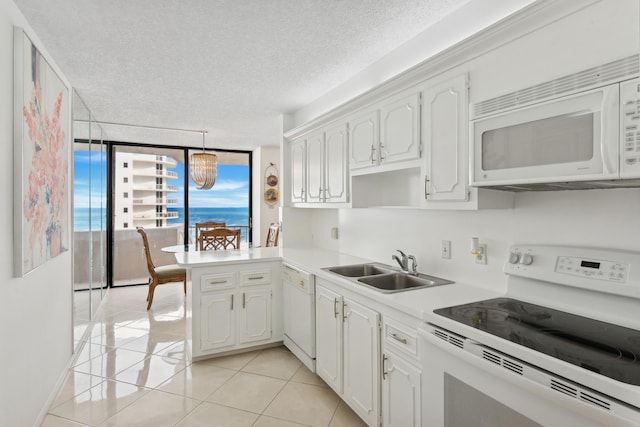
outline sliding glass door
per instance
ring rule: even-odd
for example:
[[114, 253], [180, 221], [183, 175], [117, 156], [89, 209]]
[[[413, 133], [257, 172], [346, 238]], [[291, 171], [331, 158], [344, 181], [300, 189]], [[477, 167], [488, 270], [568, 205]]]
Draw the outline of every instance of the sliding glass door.
[[110, 203], [113, 207], [112, 224], [112, 286], [147, 284], [149, 276], [141, 237], [136, 227], [143, 227], [149, 239], [152, 260], [156, 266], [175, 263], [175, 254], [161, 250], [170, 246], [195, 243], [195, 223], [208, 221], [225, 222], [228, 228], [241, 230], [241, 246], [247, 247], [250, 240], [250, 185], [251, 153], [215, 151], [218, 158], [217, 178], [214, 187], [208, 190], [198, 190], [189, 177], [188, 157], [193, 152], [202, 151], [187, 149], [112, 143], [111, 166], [113, 173]]
[[119, 286], [146, 283], [149, 277], [141, 236], [137, 231], [138, 226], [144, 228], [150, 243], [151, 257], [156, 265], [171, 264], [176, 262], [172, 253], [163, 252], [161, 248], [175, 245], [184, 241], [185, 234], [184, 220], [180, 221], [180, 213], [184, 211], [184, 150], [154, 147], [123, 145], [113, 145], [112, 152], [113, 187], [111, 192], [113, 211], [113, 286]]

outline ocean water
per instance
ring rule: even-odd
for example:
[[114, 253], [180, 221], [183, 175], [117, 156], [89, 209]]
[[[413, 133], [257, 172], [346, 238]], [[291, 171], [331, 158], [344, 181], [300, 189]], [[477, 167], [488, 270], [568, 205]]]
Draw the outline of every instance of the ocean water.
[[[235, 208], [217, 208], [208, 207], [204, 208], [190, 208], [189, 213], [189, 227], [194, 228], [196, 223], [208, 221], [224, 222], [229, 226], [240, 226], [247, 227], [249, 220], [249, 212], [247, 207]], [[106, 229], [106, 209], [94, 208], [74, 208], [74, 231], [88, 231], [90, 226], [92, 230]], [[167, 222], [170, 226], [185, 223], [184, 208], [170, 208], [167, 211], [179, 213], [177, 218], [169, 218]]]
[[106, 209], [96, 208], [74, 208], [74, 231], [82, 231], [106, 229]]
[[[189, 228], [195, 227], [195, 224], [208, 221], [225, 222], [227, 226], [248, 226], [249, 218], [249, 211], [247, 207], [231, 208], [217, 208], [209, 207], [193, 208], [189, 208]], [[177, 212], [179, 217], [167, 219], [168, 224], [181, 224], [185, 222], [184, 217], [184, 208], [173, 208], [169, 207], [167, 212]]]

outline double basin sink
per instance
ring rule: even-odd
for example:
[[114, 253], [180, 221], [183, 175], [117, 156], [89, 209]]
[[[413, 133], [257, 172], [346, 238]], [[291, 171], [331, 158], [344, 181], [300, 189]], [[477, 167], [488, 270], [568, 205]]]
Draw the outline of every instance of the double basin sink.
[[375, 263], [360, 264], [334, 267], [324, 268], [325, 270], [349, 279], [354, 282], [359, 284], [368, 286], [384, 293], [391, 293], [425, 288], [453, 283], [452, 281], [420, 273], [412, 274], [414, 273], [401, 272], [388, 265]]

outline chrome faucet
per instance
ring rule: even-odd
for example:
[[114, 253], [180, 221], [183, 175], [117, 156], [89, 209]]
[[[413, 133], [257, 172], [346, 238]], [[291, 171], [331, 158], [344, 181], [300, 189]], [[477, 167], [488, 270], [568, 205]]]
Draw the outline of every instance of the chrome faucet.
[[411, 269], [410, 274], [418, 276], [417, 267], [418, 265], [415, 256], [409, 254], [408, 259], [412, 261], [412, 265]]
[[401, 258], [399, 258], [396, 254], [392, 255], [392, 259], [396, 261], [400, 266], [403, 271], [408, 272], [408, 257], [403, 251], [399, 250], [396, 251], [399, 252], [401, 256]]
[[[414, 275], [418, 275], [417, 268], [417, 261], [414, 255], [406, 255], [401, 249], [396, 251], [400, 253], [401, 257], [398, 257], [396, 254], [392, 255], [392, 259], [396, 261], [401, 267], [402, 271]], [[413, 261], [412, 262], [411, 271], [409, 271], [409, 260]]]

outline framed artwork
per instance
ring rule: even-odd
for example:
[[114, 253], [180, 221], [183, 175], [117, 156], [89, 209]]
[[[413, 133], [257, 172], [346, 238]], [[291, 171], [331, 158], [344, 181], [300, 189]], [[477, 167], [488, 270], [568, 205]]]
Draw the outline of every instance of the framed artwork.
[[14, 243], [14, 275], [20, 277], [69, 249], [70, 229], [69, 188], [70, 107], [69, 89], [48, 63], [41, 53], [21, 28], [14, 27]]

